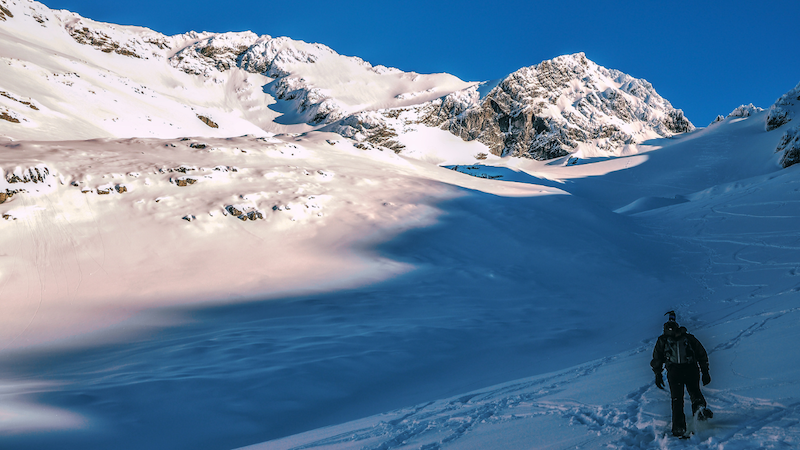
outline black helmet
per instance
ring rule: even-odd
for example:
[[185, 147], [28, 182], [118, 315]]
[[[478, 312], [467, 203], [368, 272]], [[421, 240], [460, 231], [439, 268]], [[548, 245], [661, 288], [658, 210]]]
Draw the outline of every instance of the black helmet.
[[670, 311], [664, 314], [669, 316], [667, 321], [664, 325], [664, 334], [669, 335], [674, 335], [678, 334], [680, 327], [676, 320], [676, 315], [674, 311]]

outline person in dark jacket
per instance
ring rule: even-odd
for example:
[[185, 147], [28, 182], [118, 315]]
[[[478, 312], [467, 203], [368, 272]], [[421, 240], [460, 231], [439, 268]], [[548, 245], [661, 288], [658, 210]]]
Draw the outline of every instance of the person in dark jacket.
[[686, 328], [679, 326], [675, 319], [675, 312], [669, 311], [669, 319], [664, 325], [664, 332], [658, 339], [655, 345], [651, 366], [655, 374], [655, 383], [658, 388], [664, 389], [662, 370], [666, 366], [668, 383], [671, 395], [672, 419], [672, 434], [680, 437], [686, 433], [686, 421], [684, 411], [684, 386], [689, 395], [693, 413], [700, 420], [706, 420], [713, 416], [700, 389], [700, 380], [705, 386], [710, 383], [708, 356], [706, 350], [696, 337], [688, 333]]

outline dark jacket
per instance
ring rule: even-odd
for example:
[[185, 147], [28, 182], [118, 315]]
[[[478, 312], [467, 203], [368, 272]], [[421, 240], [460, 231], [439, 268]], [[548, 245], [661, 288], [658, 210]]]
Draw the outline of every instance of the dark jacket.
[[[691, 334], [687, 332], [685, 327], [680, 327], [678, 333], [672, 336], [666, 333], [659, 336], [653, 351], [653, 358], [650, 363], [654, 372], [661, 373], [664, 364], [669, 372], [671, 366], [676, 364], [679, 357], [681, 361], [698, 366], [703, 373], [708, 372], [708, 355], [705, 349], [697, 338]], [[676, 345], [673, 343], [682, 341], [685, 336], [685, 346]], [[685, 351], [685, 355], [680, 355], [681, 351]], [[678, 354], [676, 356], [676, 346]]]

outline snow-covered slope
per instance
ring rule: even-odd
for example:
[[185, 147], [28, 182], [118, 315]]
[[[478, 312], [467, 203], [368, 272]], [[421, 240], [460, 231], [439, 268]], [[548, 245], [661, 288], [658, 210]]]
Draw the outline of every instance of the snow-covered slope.
[[[53, 11], [32, 0], [9, 0], [5, 3], [9, 13], [0, 28], [2, 92], [6, 93], [0, 101], [0, 134], [17, 139], [73, 139], [146, 136], [158, 137], [263, 135], [267, 132], [308, 131], [313, 124], [327, 122], [364, 109], [402, 106], [410, 103], [402, 96], [410, 96], [416, 104], [465, 88], [468, 84], [448, 74], [421, 75], [369, 64], [358, 57], [343, 57], [324, 45], [247, 33], [190, 33], [169, 37], [145, 28], [99, 23], [66, 11]], [[276, 98], [287, 101], [276, 104]]]
[[746, 107], [708, 128], [673, 135], [692, 126], [645, 82], [600, 67], [579, 54], [560, 57], [494, 82], [468, 83], [446, 74], [420, 75], [372, 65], [321, 45], [248, 33], [191, 33], [167, 37], [151, 30], [100, 23], [27, 0], [0, 0], [0, 337], [0, 448], [233, 448], [262, 442], [261, 448], [601, 448], [670, 448], [658, 433], [668, 422], [667, 397], [652, 388], [647, 356], [666, 310], [678, 309], [680, 318], [712, 351], [712, 383], [706, 391], [718, 417], [689, 444], [711, 448], [791, 447], [798, 442], [797, 365], [788, 355], [797, 335], [796, 167], [781, 168], [795, 156], [798, 105], [796, 88], [767, 111]]
[[[654, 233], [648, 237], [674, 246], [673, 250], [661, 255], [652, 254], [648, 264], [663, 271], [674, 264], [698, 284], [681, 295], [667, 301], [678, 310], [679, 321], [697, 336], [709, 351], [712, 383], [702, 389], [715, 415], [709, 422], [688, 421], [694, 435], [686, 442], [667, 437], [670, 427], [670, 394], [656, 389], [649, 363], [664, 317], [618, 308], [616, 303], [607, 304], [625, 323], [621, 328], [603, 317], [595, 323], [604, 332], [619, 337], [627, 328], [646, 321], [650, 331], [641, 334], [642, 342], [624, 352], [597, 356], [596, 360], [557, 371], [487, 387], [264, 443], [247, 449], [468, 449], [591, 448], [646, 449], [711, 448], [739, 449], [795, 448], [800, 440], [800, 412], [798, 396], [800, 365], [795, 357], [800, 319], [796, 220], [800, 217], [796, 188], [800, 174], [795, 168], [781, 169], [772, 147], [781, 139], [780, 131], [764, 132], [767, 111], [756, 111], [744, 117], [731, 116], [718, 125], [676, 139], [659, 141], [647, 154], [560, 166], [520, 161], [514, 165], [537, 178], [526, 178], [534, 184], [555, 180], [572, 194], [613, 208], [631, 202], [619, 209]], [[522, 180], [527, 176], [503, 167], [475, 165], [458, 169], [474, 175], [495, 175]], [[641, 303], [653, 302], [654, 291], [640, 292]], [[577, 281], [584, 275], [585, 264], [571, 272]], [[620, 274], [615, 279], [622, 285], [630, 281]], [[622, 237], [610, 232], [603, 240]]]

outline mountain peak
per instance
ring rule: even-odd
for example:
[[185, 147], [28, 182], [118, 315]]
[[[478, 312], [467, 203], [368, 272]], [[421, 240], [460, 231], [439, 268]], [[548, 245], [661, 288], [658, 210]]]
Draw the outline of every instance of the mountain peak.
[[483, 99], [475, 95], [451, 94], [435, 105], [425, 119], [426, 123], [447, 129], [466, 140], [476, 139], [484, 143], [496, 154], [548, 159], [564, 156], [582, 149], [592, 153], [591, 147], [607, 152], [613, 152], [627, 145], [638, 143], [651, 138], [664, 137], [693, 130], [694, 126], [685, 118], [682, 111], [673, 108], [671, 104], [657, 93], [649, 82], [635, 78], [616, 70], [607, 69], [589, 60], [583, 52], [562, 56], [517, 70], [503, 79]]

